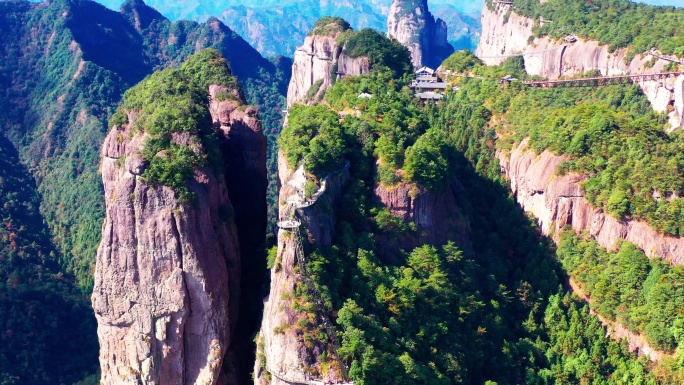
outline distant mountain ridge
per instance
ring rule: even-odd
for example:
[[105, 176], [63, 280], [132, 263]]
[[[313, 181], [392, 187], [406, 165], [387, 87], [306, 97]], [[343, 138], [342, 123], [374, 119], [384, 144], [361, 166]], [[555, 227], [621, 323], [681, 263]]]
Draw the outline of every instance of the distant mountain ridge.
[[[387, 14], [391, 4], [391, 0], [307, 0], [263, 0], [221, 0], [213, 2], [204, 2], [197, 0], [180, 0], [174, 1], [152, 0], [147, 3], [172, 21], [184, 19], [199, 21], [205, 21], [212, 17], [216, 17], [244, 38], [264, 56], [269, 57], [281, 55], [292, 57], [296, 46], [302, 41], [316, 20], [324, 16], [338, 16], [348, 21], [354, 29], [372, 28], [386, 33], [385, 25]], [[448, 41], [457, 50], [467, 48], [474, 51], [481, 32], [480, 13], [485, 0], [467, 0], [456, 2], [449, 0], [432, 0], [429, 5], [435, 17], [443, 19], [447, 24], [449, 32]], [[654, 5], [667, 5], [682, 6], [681, 0], [646, 0], [641, 2]], [[118, 10], [122, 3], [118, 0], [101, 0], [100, 3], [113, 10]]]
[[[147, 3], [172, 20], [183, 19], [205, 21], [211, 17], [216, 17], [240, 35], [262, 54], [267, 57], [281, 55], [292, 57], [295, 49], [303, 40], [316, 21], [324, 16], [337, 16], [347, 20], [354, 29], [372, 28], [382, 33], [386, 32], [386, 23], [391, 1], [385, 0], [322, 0], [312, 1], [290, 0], [278, 1], [268, 0], [264, 1], [250, 0], [243, 1], [227, 0], [206, 3], [195, 0], [182, 0], [171, 2], [152, 0]], [[479, 14], [484, 0], [467, 0], [455, 4], [447, 0], [430, 1], [435, 16], [446, 20], [449, 30], [448, 40], [457, 49], [468, 48], [474, 50], [478, 41], [480, 27]], [[100, 3], [114, 10], [119, 10], [119, 0], [101, 0]]]

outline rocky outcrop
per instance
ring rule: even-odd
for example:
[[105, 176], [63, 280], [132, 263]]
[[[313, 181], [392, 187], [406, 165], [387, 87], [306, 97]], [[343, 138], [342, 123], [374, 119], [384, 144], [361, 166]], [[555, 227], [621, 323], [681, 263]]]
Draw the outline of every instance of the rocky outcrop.
[[525, 140], [509, 155], [498, 153], [502, 170], [510, 180], [510, 184], [517, 201], [525, 211], [531, 212], [537, 219], [543, 233], [547, 235], [558, 234], [566, 226], [570, 226], [577, 234], [587, 231], [603, 247], [611, 251], [615, 251], [616, 242], [621, 239], [627, 240], [642, 249], [650, 257], [658, 257], [666, 260], [673, 264], [684, 265], [684, 239], [660, 234], [643, 221], [626, 219], [616, 219], [601, 209], [592, 207], [589, 201], [584, 198], [580, 183], [585, 177], [574, 173], [563, 175], [556, 175], [556, 168], [567, 159], [545, 151], [538, 155], [529, 149]]
[[394, 38], [409, 49], [414, 67], [426, 66], [437, 69], [441, 62], [454, 52], [453, 47], [447, 42], [447, 25], [442, 19], [435, 19], [428, 9], [427, 0], [394, 0], [389, 12], [387, 25], [389, 38]]
[[453, 241], [462, 249], [471, 250], [469, 221], [463, 216], [457, 203], [458, 195], [462, 193], [464, 188], [457, 180], [451, 180], [444, 189], [438, 192], [431, 192], [421, 187], [403, 182], [396, 186], [389, 187], [379, 184], [375, 187], [374, 193], [378, 203], [390, 210], [392, 214], [399, 217], [407, 224], [415, 223], [415, 230], [399, 239], [395, 239], [394, 236], [381, 240], [383, 247], [378, 250], [381, 257], [388, 255], [399, 255], [398, 249], [409, 250], [423, 244], [438, 246], [445, 244], [449, 241]]
[[[148, 134], [134, 128], [135, 113], [128, 111], [128, 124], [114, 127], [106, 138], [102, 151], [102, 174], [106, 203], [106, 215], [101, 243], [98, 252], [92, 301], [98, 324], [102, 384], [219, 384], [238, 383], [236, 373], [231, 371], [235, 364], [225, 362], [233, 336], [239, 308], [241, 257], [236, 218], [242, 208], [230, 200], [238, 194], [230, 188], [220, 171], [210, 167], [196, 169], [194, 177], [187, 185], [197, 198], [191, 202], [180, 201], [177, 193], [167, 186], [147, 184], [141, 176], [148, 165], [141, 155], [141, 148]], [[257, 184], [262, 183], [265, 149], [260, 126], [254, 112], [235, 101], [212, 101], [210, 111], [215, 124], [223, 134], [224, 173], [251, 173]], [[174, 133], [171, 141], [196, 150], [198, 141], [194, 134]], [[241, 151], [242, 163], [235, 161], [237, 154], [226, 152], [226, 147]], [[228, 90], [213, 86], [211, 95]]]
[[[335, 220], [334, 207], [340, 198], [343, 185], [350, 176], [345, 168], [327, 179], [325, 191], [312, 206], [299, 209], [297, 217], [301, 222], [301, 227], [293, 229], [280, 229], [278, 233], [278, 245], [276, 258], [271, 273], [271, 283], [269, 296], [265, 299], [262, 325], [258, 338], [259, 351], [254, 370], [256, 384], [284, 385], [289, 383], [281, 379], [313, 379], [340, 380], [341, 375], [334, 365], [323, 368], [320, 357], [326, 348], [318, 343], [305, 342], [304, 335], [306, 331], [299, 325], [306, 324], [307, 320], [316, 324], [320, 322], [313, 314], [298, 310], [296, 294], [299, 285], [304, 285], [296, 255], [296, 244], [294, 232], [302, 231], [303, 242], [325, 247], [332, 244]], [[279, 180], [281, 187], [279, 196], [281, 220], [287, 220], [288, 202], [304, 191], [306, 176], [302, 166], [292, 171], [281, 153], [279, 157]], [[337, 352], [327, 350], [327, 354], [329, 358]]]
[[[494, 9], [484, 6], [482, 16], [482, 35], [475, 54], [488, 65], [496, 65], [502, 63], [508, 56], [522, 54], [526, 71], [530, 74], [537, 75], [551, 79], [556, 79], [562, 76], [571, 76], [594, 70], [605, 76], [664, 72], [663, 68], [671, 61], [656, 58], [649, 52], [635, 56], [630, 62], [625, 62], [626, 48], [610, 52], [607, 45], [601, 45], [596, 41], [580, 39], [573, 43], [568, 43], [563, 40], [555, 40], [548, 37], [535, 38], [531, 29], [538, 21], [517, 14], [510, 9], [510, 5], [497, 4]], [[656, 111], [669, 113], [671, 129], [681, 128], [684, 123], [684, 75], [665, 79], [644, 81], [638, 83]]]
[[317, 100], [336, 80], [344, 76], [352, 76], [367, 73], [370, 69], [370, 63], [367, 57], [352, 58], [343, 53], [343, 47], [338, 44], [338, 38], [342, 32], [337, 32], [325, 35], [308, 35], [301, 47], [296, 48], [292, 69], [292, 76], [288, 87], [287, 102], [288, 107], [296, 103], [303, 103]]

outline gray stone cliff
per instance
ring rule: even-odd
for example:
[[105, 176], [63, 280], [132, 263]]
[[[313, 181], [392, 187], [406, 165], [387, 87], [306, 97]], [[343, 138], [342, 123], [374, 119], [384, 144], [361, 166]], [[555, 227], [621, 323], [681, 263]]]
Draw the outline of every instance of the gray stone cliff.
[[[135, 113], [128, 111], [129, 124], [114, 127], [106, 138], [102, 151], [102, 173], [106, 204], [106, 217], [102, 229], [102, 239], [98, 252], [92, 301], [98, 324], [102, 384], [237, 384], [236, 373], [225, 370], [227, 357], [239, 311], [241, 256], [235, 216], [240, 209], [231, 200], [232, 192], [224, 176], [209, 168], [196, 169], [194, 177], [188, 184], [197, 199], [193, 202], [180, 202], [177, 193], [165, 186], [147, 184], [141, 176], [147, 165], [140, 153], [147, 134], [134, 129]], [[224, 152], [225, 168], [240, 167], [260, 183], [259, 168], [265, 168], [265, 141], [255, 111], [235, 100], [215, 101], [213, 96], [227, 89], [211, 85], [212, 102], [209, 107], [215, 126], [222, 135], [223, 147], [243, 148], [241, 165], [230, 161], [235, 157]], [[181, 133], [172, 135], [172, 141], [182, 145], [196, 145], [194, 134]]]
[[442, 61], [452, 54], [454, 50], [447, 40], [447, 25], [442, 19], [435, 19], [428, 9], [427, 0], [395, 0], [390, 8], [387, 25], [389, 37], [395, 39], [408, 48], [411, 55], [411, 59], [415, 68], [426, 66], [436, 69]]

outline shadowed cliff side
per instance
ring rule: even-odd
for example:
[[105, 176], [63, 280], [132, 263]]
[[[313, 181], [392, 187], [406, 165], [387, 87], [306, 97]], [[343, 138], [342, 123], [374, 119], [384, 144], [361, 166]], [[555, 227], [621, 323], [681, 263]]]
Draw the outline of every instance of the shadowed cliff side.
[[225, 164], [224, 175], [237, 226], [241, 261], [240, 297], [240, 315], [234, 320], [235, 338], [231, 341], [229, 361], [234, 368], [229, 369], [236, 373], [238, 384], [248, 383], [251, 379], [251, 372], [255, 349], [253, 337], [255, 327], [261, 319], [264, 275], [266, 268], [265, 243], [267, 218], [266, 195], [267, 182], [266, 161], [266, 141], [256, 108], [244, 105], [240, 100], [218, 100], [221, 94], [229, 91], [224, 87], [212, 85], [208, 88], [211, 99], [210, 111], [214, 125], [220, 132], [221, 150]]

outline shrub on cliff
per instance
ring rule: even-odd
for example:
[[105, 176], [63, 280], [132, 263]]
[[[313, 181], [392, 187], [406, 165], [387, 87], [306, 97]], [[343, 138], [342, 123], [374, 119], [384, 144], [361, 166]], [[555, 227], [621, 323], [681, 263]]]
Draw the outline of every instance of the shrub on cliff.
[[341, 128], [338, 115], [327, 107], [322, 105], [308, 107], [301, 105], [294, 105], [289, 112], [288, 126], [282, 133], [278, 141], [279, 146], [285, 155], [291, 167], [295, 167], [303, 160], [307, 170], [321, 177], [327, 171], [333, 171], [343, 166], [346, 153], [345, 136]]
[[397, 77], [411, 72], [412, 66], [410, 56], [408, 49], [395, 40], [391, 40], [384, 35], [372, 29], [367, 28], [359, 31], [348, 31], [338, 39], [338, 43], [344, 46], [344, 51], [349, 57], [354, 58], [364, 56], [368, 57], [372, 68], [383, 67], [390, 68]]
[[440, 66], [445, 70], [450, 70], [455, 72], [462, 73], [472, 69], [476, 66], [483, 65], [482, 61], [474, 55], [471, 51], [467, 50], [462, 50], [454, 53], [446, 59], [444, 61]]
[[408, 181], [419, 184], [429, 190], [436, 191], [442, 188], [446, 182], [450, 171], [447, 144], [444, 136], [438, 130], [429, 130], [417, 140], [414, 145], [408, 148], [406, 152], [406, 159], [404, 165], [405, 176]]
[[[170, 69], [156, 72], [125, 93], [123, 103], [115, 115], [121, 116], [123, 110], [135, 111], [137, 115], [134, 125], [136, 130], [144, 131], [149, 135], [141, 152], [143, 156], [149, 163], [142, 176], [148, 183], [165, 185], [177, 192], [181, 200], [193, 199], [193, 195], [187, 184], [197, 167], [216, 165], [220, 156], [218, 149], [218, 141], [213, 130], [208, 109], [209, 98], [207, 85], [216, 84], [232, 89], [238, 87], [227, 66], [227, 62], [216, 49], [207, 49], [190, 57], [179, 69]], [[187, 132], [192, 136], [188, 144], [173, 143], [172, 134]], [[220, 168], [215, 167], [215, 172], [220, 173]]]
[[348, 22], [343, 19], [339, 17], [325, 16], [320, 19], [314, 23], [312, 30], [307, 34], [310, 36], [314, 35], [323, 36], [330, 36], [350, 29], [351, 28]]

